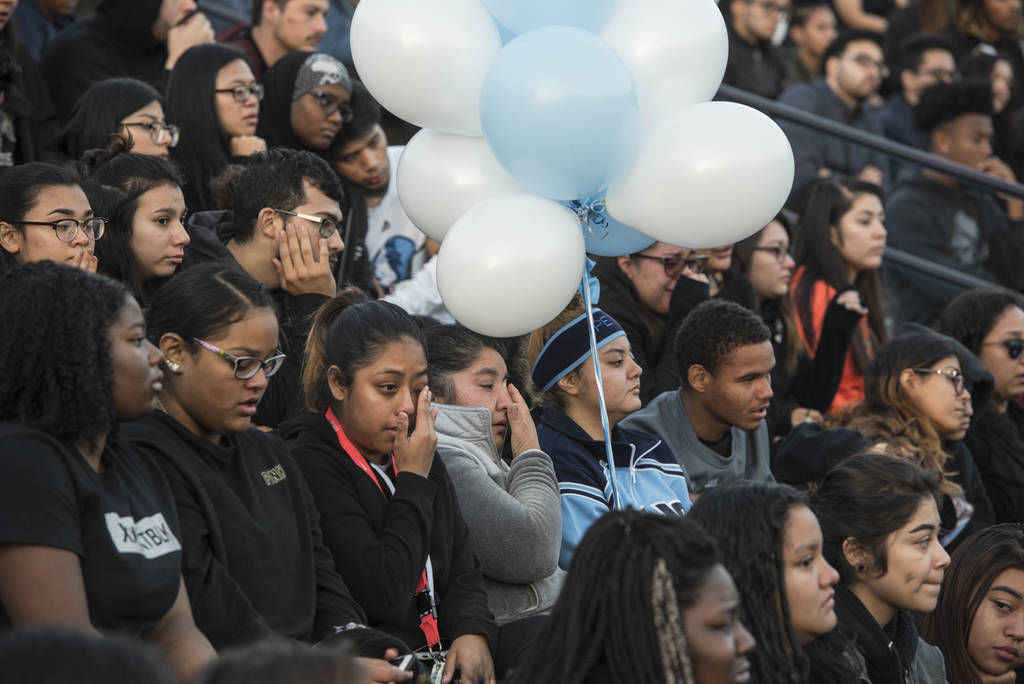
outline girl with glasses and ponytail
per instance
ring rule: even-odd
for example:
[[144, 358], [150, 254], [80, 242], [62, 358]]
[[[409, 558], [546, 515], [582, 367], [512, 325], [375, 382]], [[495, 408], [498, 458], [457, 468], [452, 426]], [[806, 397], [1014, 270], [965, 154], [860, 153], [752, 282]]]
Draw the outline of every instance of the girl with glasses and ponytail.
[[957, 296], [942, 310], [936, 327], [940, 331], [958, 340], [982, 362], [994, 379], [993, 396], [981, 411], [965, 439], [983, 479], [997, 522], [1024, 522], [1024, 412], [1017, 400], [1024, 395], [1024, 302], [1018, 294], [1007, 291], [972, 290]]
[[[559, 482], [563, 525], [559, 567], [567, 568], [584, 533], [596, 520], [609, 511], [630, 507], [668, 515], [684, 515], [691, 507], [686, 474], [667, 445], [655, 436], [618, 426], [619, 422], [640, 408], [640, 378], [643, 371], [633, 357], [626, 331], [610, 316], [599, 308], [593, 311], [597, 343], [597, 360], [591, 356], [587, 318], [581, 297], [577, 295], [556, 319], [531, 334], [526, 348], [533, 383], [545, 407], [537, 430], [541, 449], [551, 456]], [[608, 464], [594, 364], [599, 362], [611, 440], [613, 463]], [[618, 484], [618, 495], [612, 490], [611, 467]]]
[[252, 426], [252, 417], [271, 377], [279, 370], [284, 359], [278, 350], [278, 323], [268, 291], [240, 269], [216, 261], [194, 266], [173, 278], [154, 295], [149, 312], [149, 339], [162, 350], [165, 362], [157, 412], [124, 427], [123, 433], [131, 444], [155, 456], [170, 483], [181, 519], [184, 578], [192, 597], [196, 623], [217, 650], [275, 636], [315, 643], [350, 623], [365, 623], [365, 615], [335, 570], [332, 556], [323, 543], [318, 515], [306, 483], [280, 437]]

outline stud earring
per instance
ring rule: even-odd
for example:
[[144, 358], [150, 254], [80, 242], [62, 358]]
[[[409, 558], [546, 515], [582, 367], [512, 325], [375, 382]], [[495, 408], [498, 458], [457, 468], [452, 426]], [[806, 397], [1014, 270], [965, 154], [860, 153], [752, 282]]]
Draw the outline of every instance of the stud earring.
[[166, 364], [168, 370], [174, 373], [181, 373], [181, 368], [180, 364], [171, 361], [167, 361]]

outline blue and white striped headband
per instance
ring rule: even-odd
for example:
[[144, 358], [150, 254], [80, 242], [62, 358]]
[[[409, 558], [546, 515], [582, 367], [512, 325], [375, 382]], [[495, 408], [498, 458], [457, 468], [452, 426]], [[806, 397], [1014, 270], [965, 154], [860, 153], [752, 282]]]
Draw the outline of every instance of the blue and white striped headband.
[[[562, 378], [579, 366], [591, 356], [587, 316], [585, 312], [557, 331], [546, 343], [532, 366], [531, 376], [535, 385], [542, 393], [548, 391]], [[623, 329], [611, 316], [599, 309], [593, 309], [593, 316], [597, 350], [601, 348], [613, 340], [626, 335]]]

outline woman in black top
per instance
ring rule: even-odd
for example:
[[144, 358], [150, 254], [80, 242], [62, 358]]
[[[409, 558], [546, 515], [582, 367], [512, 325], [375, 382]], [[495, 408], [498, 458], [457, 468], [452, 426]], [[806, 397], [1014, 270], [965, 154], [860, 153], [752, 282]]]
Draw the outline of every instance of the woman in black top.
[[351, 302], [349, 290], [327, 303], [317, 316], [310, 334], [305, 365], [305, 390], [311, 414], [282, 425], [282, 430], [324, 516], [324, 536], [350, 589], [366, 610], [370, 625], [398, 636], [415, 648], [448, 647], [446, 674], [460, 669], [463, 683], [493, 682], [495, 668], [491, 653], [498, 646], [498, 630], [488, 606], [480, 568], [474, 557], [452, 483], [440, 458], [435, 458], [435, 439], [423, 333], [410, 316], [393, 304], [382, 302]]
[[803, 422], [820, 422], [823, 414], [831, 404], [840, 381], [850, 340], [860, 319], [862, 309], [857, 291], [849, 287], [835, 295], [827, 308], [817, 349], [813, 359], [802, 344], [796, 323], [794, 308], [789, 289], [795, 265], [790, 249], [790, 224], [782, 213], [763, 228], [735, 245], [733, 264], [749, 281], [755, 295], [757, 308], [772, 334], [771, 339], [776, 361], [772, 374], [773, 397], [766, 418], [770, 434], [774, 438], [786, 436], [793, 426]]
[[196, 629], [181, 572], [181, 537], [173, 499], [162, 474], [154, 462], [119, 441], [116, 421], [138, 418], [153, 410], [160, 385], [160, 352], [146, 341], [142, 312], [121, 283], [48, 261], [21, 266], [0, 279], [0, 310], [5, 318], [0, 328], [0, 511], [0, 627], [56, 623], [85, 632], [116, 632], [144, 638], [158, 646], [183, 681], [215, 656], [206, 638]]
[[196, 608], [196, 622], [218, 650], [274, 635], [315, 642], [332, 633], [334, 627], [366, 621], [334, 569], [332, 557], [322, 543], [316, 510], [303, 479], [279, 437], [253, 428], [251, 421], [268, 380], [281, 366], [284, 357], [277, 351], [278, 325], [268, 292], [243, 271], [216, 261], [192, 267], [167, 283], [154, 297], [150, 311], [150, 338], [164, 351], [166, 372], [160, 399], [162, 410], [124, 428], [128, 441], [154, 455], [169, 479], [181, 519], [184, 575]]
[[964, 440], [980, 473], [994, 512], [996, 522], [1024, 522], [1024, 412], [1017, 400], [1024, 395], [1024, 302], [1019, 295], [1005, 291], [972, 290], [958, 296], [943, 309], [936, 326], [939, 331], [958, 340], [977, 356], [994, 378], [993, 397], [981, 410]]

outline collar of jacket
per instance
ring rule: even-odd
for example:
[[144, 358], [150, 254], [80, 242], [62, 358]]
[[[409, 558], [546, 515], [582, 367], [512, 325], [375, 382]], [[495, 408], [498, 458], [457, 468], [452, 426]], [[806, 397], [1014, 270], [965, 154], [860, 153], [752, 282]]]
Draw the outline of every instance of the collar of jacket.
[[471, 407], [434, 403], [433, 407], [439, 410], [434, 424], [438, 437], [439, 447], [451, 442], [467, 442], [485, 452], [495, 466], [501, 468], [501, 460], [493, 439], [490, 411], [484, 407]]

